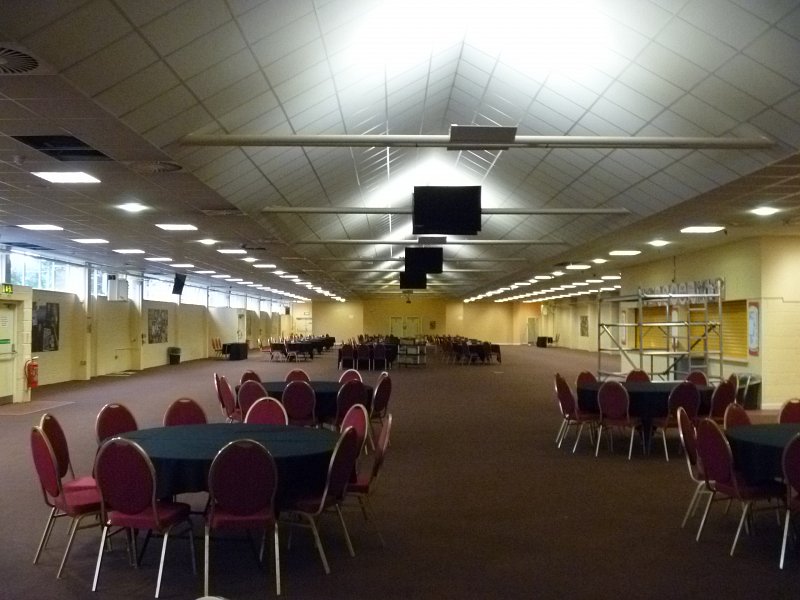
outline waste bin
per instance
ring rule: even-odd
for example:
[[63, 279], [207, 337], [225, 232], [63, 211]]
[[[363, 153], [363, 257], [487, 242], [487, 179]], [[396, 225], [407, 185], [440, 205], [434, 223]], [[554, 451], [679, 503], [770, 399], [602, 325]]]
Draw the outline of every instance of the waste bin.
[[168, 347], [167, 352], [170, 365], [180, 364], [181, 348], [177, 347]]

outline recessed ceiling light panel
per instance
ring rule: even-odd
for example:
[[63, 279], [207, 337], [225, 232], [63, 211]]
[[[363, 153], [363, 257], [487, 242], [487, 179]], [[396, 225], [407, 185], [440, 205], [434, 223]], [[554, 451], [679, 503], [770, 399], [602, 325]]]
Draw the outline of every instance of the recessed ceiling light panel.
[[62, 227], [48, 224], [30, 224], [28, 225], [18, 225], [18, 227], [29, 230], [36, 231], [62, 231], [63, 229]]
[[723, 230], [724, 226], [709, 225], [707, 226], [693, 226], [685, 227], [681, 229], [681, 233], [690, 233], [706, 234], [715, 233]]
[[633, 256], [637, 255], [642, 252], [638, 250], [616, 250], [609, 252], [609, 256]]
[[169, 231], [194, 231], [198, 228], [190, 224], [155, 224], [158, 228]]
[[100, 180], [84, 172], [77, 171], [73, 172], [68, 172], [32, 172], [33, 175], [53, 183], [100, 183]]

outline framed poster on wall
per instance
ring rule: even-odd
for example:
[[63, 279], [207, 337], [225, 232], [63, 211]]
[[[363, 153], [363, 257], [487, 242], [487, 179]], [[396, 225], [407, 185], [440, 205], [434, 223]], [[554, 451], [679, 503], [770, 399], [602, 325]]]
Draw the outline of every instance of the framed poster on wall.
[[759, 354], [760, 328], [759, 303], [754, 301], [748, 301], [747, 312], [748, 344], [748, 354], [751, 356], [758, 356]]

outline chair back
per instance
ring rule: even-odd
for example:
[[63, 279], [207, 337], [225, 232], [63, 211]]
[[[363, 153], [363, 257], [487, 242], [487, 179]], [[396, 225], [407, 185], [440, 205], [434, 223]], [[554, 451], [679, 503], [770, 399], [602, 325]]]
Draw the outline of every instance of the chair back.
[[596, 376], [592, 373], [588, 371], [583, 371], [578, 374], [576, 381], [576, 387], [579, 387], [588, 383], [593, 383], [597, 381]]
[[98, 442], [101, 443], [110, 438], [125, 432], [136, 431], [138, 428], [135, 418], [128, 408], [122, 404], [116, 403], [109, 403], [102, 407], [96, 418], [95, 430]]
[[752, 425], [749, 415], [741, 405], [735, 403], [731, 403], [726, 408], [723, 419], [723, 426], [725, 430], [731, 427]]
[[289, 425], [289, 419], [286, 410], [280, 401], [271, 397], [266, 397], [257, 400], [250, 408], [247, 412], [244, 421], [245, 423], [275, 425]]
[[788, 442], [783, 451], [782, 458], [782, 466], [784, 481], [787, 486], [788, 500], [800, 493], [800, 432]]
[[695, 384], [688, 381], [684, 381], [675, 386], [670, 393], [668, 399], [668, 416], [675, 419], [678, 408], [683, 408], [688, 417], [691, 421], [695, 420], [699, 412], [700, 400], [700, 394]]
[[187, 425], [198, 424], [207, 424], [207, 418], [203, 409], [193, 398], [183, 397], [177, 399], [170, 404], [165, 413], [163, 419], [163, 426], [170, 426]]
[[711, 401], [710, 417], [716, 421], [723, 422], [725, 411], [728, 405], [735, 402], [736, 398], [736, 387], [729, 379], [720, 383], [713, 391]]
[[233, 390], [227, 380], [225, 376], [220, 375], [216, 377], [218, 397], [225, 417], [229, 420], [234, 420], [237, 414], [236, 407], [236, 397]]
[[627, 375], [625, 381], [628, 382], [649, 382], [650, 378], [647, 372], [641, 369], [632, 369]]
[[380, 431], [376, 445], [376, 448], [370, 475], [370, 487], [378, 477], [388, 448], [392, 423], [392, 415], [388, 414], [384, 424]]
[[69, 453], [68, 444], [63, 430], [57, 419], [52, 415], [48, 413], [44, 413], [39, 424], [42, 433], [50, 444], [55, 458], [59, 478], [63, 479], [68, 473], [74, 476], [74, 474]]
[[63, 495], [62, 485], [55, 454], [50, 442], [40, 426], [34, 426], [31, 431], [30, 439], [33, 461], [46, 503], [52, 507]]
[[278, 474], [274, 459], [264, 446], [252, 439], [242, 439], [229, 442], [216, 455], [209, 470], [208, 479], [208, 519], [212, 528], [214, 524], [214, 515], [216, 511], [244, 517], [253, 515], [274, 513], [275, 495], [278, 482]]
[[155, 470], [147, 454], [136, 442], [116, 437], [105, 441], [98, 451], [95, 461], [95, 477], [100, 491], [103, 522], [107, 521], [107, 512], [114, 511], [127, 515], [138, 515], [150, 509], [156, 515], [156, 487]]
[[341, 433], [333, 452], [330, 461], [324, 490], [321, 498], [320, 509], [339, 501], [344, 497], [348, 483], [354, 470], [359, 453], [357, 434], [354, 429], [348, 428]]
[[598, 390], [598, 405], [602, 419], [628, 419], [629, 413], [629, 396], [627, 391], [623, 385], [617, 381], [610, 380], [603, 383]]
[[335, 424], [339, 428], [345, 415], [353, 405], [360, 404], [366, 406], [367, 402], [367, 396], [366, 389], [362, 381], [358, 380], [350, 380], [341, 385], [337, 394], [337, 410]]
[[374, 418], [380, 418], [384, 417], [387, 411], [392, 389], [392, 381], [388, 373], [383, 372], [379, 377], [373, 392], [373, 396], [371, 406], [371, 416]]
[[251, 370], [246, 370], [242, 375], [240, 379], [240, 385], [248, 381], [255, 381], [260, 383], [262, 381], [259, 375], [255, 371]]
[[340, 427], [340, 432], [352, 427], [357, 436], [359, 444], [359, 455], [363, 451], [363, 447], [366, 440], [368, 428], [368, 423], [369, 417], [365, 406], [361, 404], [356, 404], [349, 409], [343, 418]]
[[729, 443], [719, 425], [709, 418], [703, 418], [697, 426], [697, 449], [698, 459], [703, 468], [704, 477], [708, 483], [713, 482], [720, 484], [730, 484], [733, 478], [733, 459]]
[[358, 370], [350, 368], [344, 371], [340, 377], [338, 381], [341, 385], [345, 383], [352, 380], [363, 381], [362, 377]]
[[696, 370], [694, 370], [687, 374], [686, 380], [696, 385], [701, 386], [708, 386], [708, 378], [705, 372]]
[[291, 369], [287, 374], [284, 381], [286, 382], [299, 381], [310, 382], [310, 378], [308, 374], [302, 369]]
[[247, 380], [240, 385], [237, 395], [237, 403], [240, 409], [242, 416], [246, 415], [248, 411], [257, 400], [267, 397], [268, 395], [261, 382], [253, 380]]
[[800, 399], [796, 398], [793, 398], [784, 403], [779, 413], [778, 418], [779, 423], [800, 423]]
[[385, 361], [387, 357], [386, 345], [382, 344], [375, 344], [373, 348], [373, 363], [376, 361]]
[[690, 473], [694, 473], [694, 470], [698, 463], [697, 458], [697, 447], [696, 430], [692, 419], [684, 408], [685, 407], [679, 406], [676, 411], [677, 424], [680, 438], [686, 457], [690, 469]]
[[316, 425], [315, 410], [316, 399], [314, 390], [307, 381], [290, 381], [286, 386], [283, 392], [281, 401], [287, 413], [290, 425], [312, 426]]
[[555, 373], [555, 392], [563, 418], [573, 418], [577, 412], [577, 402], [573, 393], [565, 379], [559, 373]]

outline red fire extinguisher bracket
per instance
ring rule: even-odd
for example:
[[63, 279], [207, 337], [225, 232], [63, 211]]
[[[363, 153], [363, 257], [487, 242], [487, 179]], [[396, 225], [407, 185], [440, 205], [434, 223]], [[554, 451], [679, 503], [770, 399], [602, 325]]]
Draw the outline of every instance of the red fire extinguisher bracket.
[[31, 359], [25, 362], [24, 369], [27, 388], [32, 389], [38, 387], [38, 357], [32, 357]]

